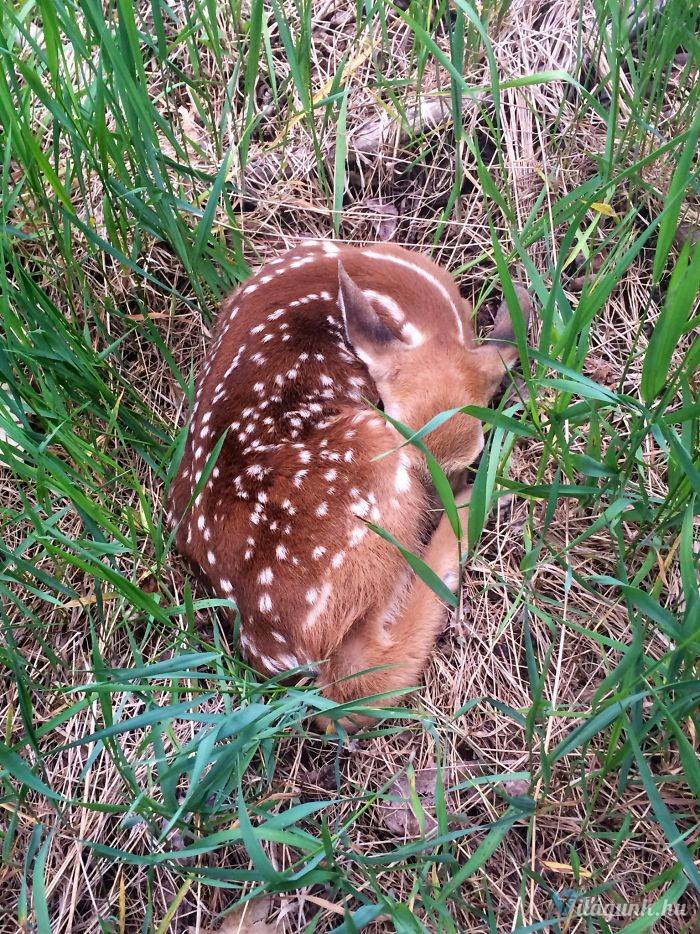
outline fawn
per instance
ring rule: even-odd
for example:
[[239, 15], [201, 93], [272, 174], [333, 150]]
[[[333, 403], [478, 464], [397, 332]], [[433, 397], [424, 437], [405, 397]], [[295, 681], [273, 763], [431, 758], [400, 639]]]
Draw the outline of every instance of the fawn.
[[[411, 571], [397, 548], [369, 529], [364, 519], [384, 526], [405, 548], [418, 553], [451, 588], [457, 587], [459, 568], [457, 541], [445, 515], [424, 547], [430, 513], [426, 464], [419, 450], [409, 444], [378, 460], [376, 456], [399, 447], [404, 438], [367, 402], [380, 403], [387, 414], [416, 430], [442, 410], [467, 404], [486, 405], [517, 356], [508, 308], [501, 306], [489, 340], [475, 346], [468, 307], [451, 276], [423, 255], [387, 243], [358, 248], [329, 240], [300, 245], [268, 263], [221, 304], [216, 337], [199, 379], [185, 452], [171, 490], [169, 516], [178, 526], [176, 547], [203, 572], [218, 596], [235, 599], [241, 615], [240, 644], [245, 659], [267, 675], [314, 664], [326, 697], [339, 702], [414, 685], [445, 619], [445, 606]], [[424, 438], [444, 470], [455, 472], [471, 464], [484, 446], [481, 422], [459, 413]], [[213, 470], [207, 460], [224, 431], [226, 436]], [[531, 306], [523, 289], [518, 296], [526, 319]], [[364, 718], [354, 718], [343, 726], [356, 728]], [[204, 483], [200, 483], [205, 468], [212, 470]]]

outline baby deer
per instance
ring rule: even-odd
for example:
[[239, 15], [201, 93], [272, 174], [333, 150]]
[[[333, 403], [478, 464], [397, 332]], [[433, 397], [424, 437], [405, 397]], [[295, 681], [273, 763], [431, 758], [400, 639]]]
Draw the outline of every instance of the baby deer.
[[[445, 516], [424, 546], [429, 516], [427, 472], [422, 454], [411, 444], [380, 460], [376, 456], [396, 448], [404, 438], [367, 403], [381, 403], [387, 414], [416, 430], [442, 410], [467, 404], [486, 405], [517, 356], [508, 310], [501, 307], [489, 340], [475, 346], [467, 307], [451, 277], [425, 256], [386, 244], [358, 248], [333, 242], [316, 242], [295, 248], [267, 264], [221, 305], [216, 337], [199, 379], [185, 453], [170, 494], [170, 520], [178, 523], [177, 546], [205, 574], [217, 595], [236, 600], [241, 616], [241, 649], [249, 664], [267, 675], [314, 664], [326, 696], [338, 702], [415, 685], [445, 618], [445, 606], [411, 571], [397, 548], [369, 529], [365, 520], [382, 525], [407, 549], [418, 553], [449, 586], [456, 587], [459, 569], [456, 539]], [[484, 445], [479, 420], [459, 413], [424, 439], [443, 469], [454, 473], [472, 463]], [[224, 432], [226, 436], [213, 469], [207, 460]], [[520, 297], [526, 319], [531, 308], [524, 289]]]

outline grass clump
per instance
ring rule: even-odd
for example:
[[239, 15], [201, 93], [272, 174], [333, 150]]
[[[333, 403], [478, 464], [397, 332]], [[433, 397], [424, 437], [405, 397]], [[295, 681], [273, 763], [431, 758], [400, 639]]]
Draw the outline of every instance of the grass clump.
[[[255, 896], [277, 930], [516, 931], [690, 931], [698, 904], [698, 647], [700, 640], [696, 534], [700, 481], [698, 442], [698, 9], [687, 2], [487, 3], [209, 3], [39, 0], [0, 8], [0, 488], [3, 700], [0, 756], [1, 930], [159, 931], [214, 927], [218, 913]], [[488, 441], [474, 480], [479, 496], [468, 527], [468, 561], [460, 606], [411, 705], [350, 746], [311, 735], [310, 720], [323, 701], [311, 686], [262, 682], [242, 665], [219, 605], [194, 588], [163, 525], [164, 492], [182, 441], [183, 415], [217, 301], [258, 263], [307, 236], [388, 239], [428, 251], [454, 273], [485, 325], [497, 292], [512, 297], [512, 279], [527, 279], [542, 310], [531, 348], [520, 338], [524, 375], [487, 416]]]

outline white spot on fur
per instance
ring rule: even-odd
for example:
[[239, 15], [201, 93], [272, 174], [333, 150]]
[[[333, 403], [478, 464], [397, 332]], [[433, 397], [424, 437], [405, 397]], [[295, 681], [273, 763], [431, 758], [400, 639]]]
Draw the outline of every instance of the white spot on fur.
[[262, 569], [258, 576], [258, 583], [265, 585], [272, 583], [274, 577], [272, 569], [269, 567], [265, 567], [267, 568]]
[[368, 501], [364, 499], [360, 499], [352, 504], [354, 514], [360, 517], [364, 517], [369, 513], [370, 505]]
[[356, 525], [353, 529], [349, 537], [349, 543], [351, 547], [356, 547], [367, 534], [367, 528], [363, 525]]
[[343, 549], [335, 554], [331, 560], [332, 567], [337, 569], [343, 564], [346, 553]]
[[[307, 594], [306, 599], [309, 604], [315, 604], [304, 622], [304, 628], [311, 628], [318, 620], [325, 609], [329, 599], [332, 589], [330, 582], [326, 582], [323, 586], [320, 593], [315, 589], [310, 590]], [[312, 599], [308, 598], [313, 593]]]
[[326, 553], [327, 549], [322, 546], [318, 546], [313, 549], [312, 555], [312, 559], [316, 561], [319, 560]]
[[266, 593], [261, 595], [259, 602], [259, 608], [261, 612], [267, 613], [271, 612], [272, 608], [272, 601], [270, 595]]
[[405, 455], [402, 455], [399, 465], [397, 468], [395, 476], [395, 487], [396, 491], [401, 493], [406, 492], [411, 488], [411, 478], [407, 466], [408, 460]]

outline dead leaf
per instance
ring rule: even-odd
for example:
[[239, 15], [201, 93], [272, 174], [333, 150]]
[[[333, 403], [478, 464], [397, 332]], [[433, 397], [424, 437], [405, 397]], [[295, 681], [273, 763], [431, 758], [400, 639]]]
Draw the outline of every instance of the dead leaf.
[[381, 241], [389, 241], [394, 237], [398, 224], [398, 211], [395, 205], [390, 202], [385, 202], [379, 199], [367, 199], [362, 206], [370, 211], [373, 215], [371, 221], [377, 239]]
[[[541, 865], [551, 871], [569, 875], [575, 875], [576, 872], [571, 864], [542, 860]], [[592, 873], [584, 868], [579, 868], [577, 872], [578, 875], [583, 878], [592, 878]]]
[[604, 253], [597, 253], [589, 257], [578, 254], [575, 260], [575, 269], [579, 274], [574, 276], [572, 272], [567, 272], [568, 279], [567, 284], [567, 288], [572, 291], [581, 291], [585, 286], [593, 281], [596, 275], [602, 267], [606, 257]]
[[[438, 769], [432, 766], [416, 770], [411, 779], [414, 783], [413, 796], [408, 774], [401, 775], [390, 787], [388, 792], [393, 800], [385, 800], [378, 807], [378, 812], [385, 827], [393, 833], [409, 838], [421, 837], [421, 819], [424, 824], [424, 832], [427, 837], [436, 827], [438, 822], [435, 813], [435, 791]], [[445, 789], [445, 801], [451, 827], [463, 822], [464, 812], [473, 807], [483, 808], [483, 795], [493, 793], [489, 786], [462, 788], [457, 792], [450, 793], [449, 788], [486, 773], [490, 770], [475, 762], [458, 762], [443, 769], [443, 781]], [[513, 779], [499, 783], [510, 796], [527, 795], [530, 785], [529, 780]], [[423, 811], [422, 817], [415, 804], [416, 795]], [[503, 768], [511, 768], [505, 763]]]
[[589, 206], [599, 213], [609, 217], [618, 218], [618, 216], [614, 209], [608, 203], [602, 202], [594, 202]]
[[530, 781], [522, 779], [515, 779], [513, 780], [507, 780], [502, 783], [503, 788], [507, 794], [513, 797], [523, 796], [529, 794], [530, 785]]
[[317, 768], [306, 772], [305, 777], [305, 786], [315, 786], [324, 791], [333, 791], [337, 790], [335, 765], [334, 762], [329, 762]]
[[435, 766], [415, 771], [414, 776], [402, 775], [390, 786], [389, 793], [394, 800], [383, 802], [380, 810], [384, 825], [395, 834], [411, 838], [422, 836], [421, 823], [419, 819], [420, 811], [414, 809], [410, 784], [413, 780], [415, 794], [418, 798], [423, 811], [424, 832], [426, 836], [438, 825], [434, 814], [437, 771]]
[[700, 228], [697, 224], [681, 222], [678, 226], [674, 239], [677, 247], [682, 248], [687, 241], [693, 248], [700, 240]]
[[140, 582], [140, 589], [147, 594], [153, 594], [158, 592], [158, 583], [154, 575], [148, 574]]
[[[77, 607], [84, 607], [92, 605], [97, 602], [97, 596], [92, 594], [70, 600], [60, 605], [65, 609], [69, 609]], [[120, 595], [115, 592], [103, 592], [102, 597], [103, 601], [111, 601], [117, 599]]]
[[587, 363], [586, 370], [588, 375], [597, 382], [612, 389], [616, 384], [615, 371], [612, 365], [608, 361], [600, 359], [590, 359]]
[[[256, 898], [239, 907], [225, 917], [220, 928], [201, 930], [199, 934], [276, 934], [280, 926], [274, 921], [267, 921], [273, 910], [272, 898]], [[189, 934], [195, 934], [195, 928], [189, 927]]]

